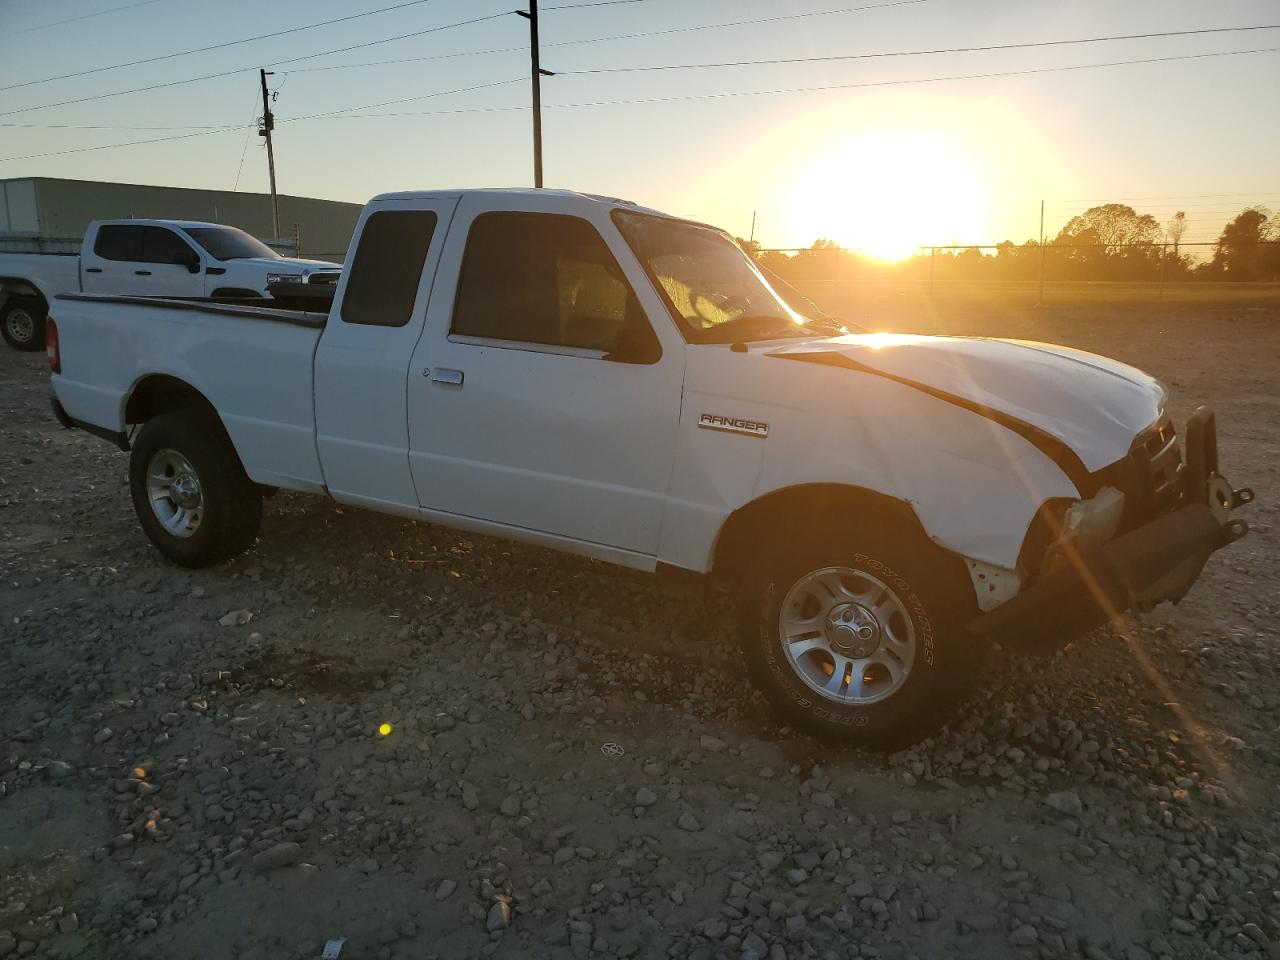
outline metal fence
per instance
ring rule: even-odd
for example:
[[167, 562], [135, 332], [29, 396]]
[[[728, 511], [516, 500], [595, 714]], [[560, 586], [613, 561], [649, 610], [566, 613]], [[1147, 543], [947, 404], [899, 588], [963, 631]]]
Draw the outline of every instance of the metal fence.
[[[837, 246], [798, 248], [753, 248], [754, 257], [788, 282], [802, 284], [910, 285], [934, 294], [974, 288], [1033, 291], [1038, 302], [1056, 292], [1092, 286], [1103, 296], [1107, 289], [1133, 297], [1144, 293], [1159, 302], [1170, 292], [1208, 294], [1212, 289], [1228, 287], [1254, 298], [1280, 297], [1280, 249], [1273, 253], [1280, 240], [1260, 240], [1242, 251], [1266, 251], [1257, 261], [1256, 276], [1240, 277], [1240, 270], [1217, 270], [1209, 259], [1191, 254], [1222, 247], [1219, 242], [1174, 243], [1028, 243], [924, 245], [907, 258], [890, 262]], [[1241, 249], [1235, 249], [1235, 262], [1241, 262]]]

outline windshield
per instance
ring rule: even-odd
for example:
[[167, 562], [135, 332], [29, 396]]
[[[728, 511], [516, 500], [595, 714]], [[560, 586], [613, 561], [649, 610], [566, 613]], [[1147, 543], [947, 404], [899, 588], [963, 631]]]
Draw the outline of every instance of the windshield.
[[717, 343], [813, 335], [806, 318], [793, 310], [774, 290], [747, 255], [727, 234], [706, 226], [624, 210], [615, 210], [612, 216], [630, 247], [665, 296], [668, 307], [690, 342]]
[[220, 261], [245, 258], [279, 258], [279, 254], [263, 243], [240, 229], [224, 226], [186, 228], [186, 233], [202, 247], [213, 258]]

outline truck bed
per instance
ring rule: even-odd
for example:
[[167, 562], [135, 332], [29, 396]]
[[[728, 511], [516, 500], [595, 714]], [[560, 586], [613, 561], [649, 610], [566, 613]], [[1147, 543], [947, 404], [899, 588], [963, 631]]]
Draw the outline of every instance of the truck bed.
[[204, 298], [173, 298], [126, 295], [78, 294], [62, 294], [56, 300], [69, 300], [126, 304], [140, 308], [165, 308], [232, 317], [287, 323], [318, 329], [323, 328], [327, 319], [327, 305], [325, 310], [288, 309], [277, 306], [268, 298], [245, 298], [234, 300], [219, 300]]
[[260, 484], [317, 492], [324, 484], [314, 440], [313, 357], [327, 314], [237, 302], [110, 295], [70, 294], [56, 298], [49, 311], [58, 326], [61, 345], [61, 373], [54, 376], [59, 398], [70, 418], [119, 434], [128, 430], [126, 399], [145, 377], [170, 376], [197, 389], [218, 412], [242, 457], [247, 474]]

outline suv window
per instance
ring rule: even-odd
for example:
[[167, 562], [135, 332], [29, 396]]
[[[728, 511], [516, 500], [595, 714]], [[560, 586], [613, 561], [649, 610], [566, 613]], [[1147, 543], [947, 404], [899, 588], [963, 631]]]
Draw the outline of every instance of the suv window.
[[[624, 338], [646, 338], [656, 348], [656, 339], [630, 286], [598, 231], [588, 221], [572, 216], [535, 213], [490, 213], [477, 216], [470, 229], [459, 282], [451, 329], [453, 334], [525, 343], [590, 349], [612, 353]], [[653, 362], [655, 356], [638, 362]]]
[[141, 261], [141, 254], [143, 229], [140, 225], [101, 225], [95, 238], [94, 253], [101, 258], [114, 261]]
[[379, 211], [368, 218], [363, 229], [347, 282], [341, 308], [342, 319], [349, 323], [388, 326], [404, 326], [410, 318], [428, 250], [436, 227], [437, 217], [433, 211]]
[[173, 231], [162, 227], [144, 226], [138, 228], [142, 233], [141, 255], [138, 259], [147, 263], [185, 265], [190, 264], [198, 256], [190, 245]]

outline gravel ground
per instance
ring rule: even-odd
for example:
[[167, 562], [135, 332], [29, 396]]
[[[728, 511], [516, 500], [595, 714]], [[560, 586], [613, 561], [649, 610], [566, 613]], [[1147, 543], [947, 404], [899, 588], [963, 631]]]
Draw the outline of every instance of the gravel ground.
[[1249, 537], [1219, 556], [1183, 604], [1094, 633], [1059, 652], [993, 652], [962, 715], [938, 736], [893, 756], [833, 748], [781, 727], [746, 683], [721, 604], [668, 593], [644, 577], [599, 564], [283, 495], [269, 501], [260, 542], [245, 558], [195, 573], [165, 563], [138, 530], [125, 490], [126, 455], [52, 421], [42, 357], [0, 353], [0, 957], [312, 958], [330, 938], [348, 937], [341, 957], [887, 957], [1280, 958], [1279, 694], [1274, 656], [1280, 599], [1275, 520], [1280, 494], [1280, 309], [1060, 308], [1041, 316], [957, 304], [898, 320], [904, 326], [1055, 339], [1138, 363], [1171, 383], [1179, 420], [1203, 399], [1217, 405], [1227, 473], [1257, 490]]

